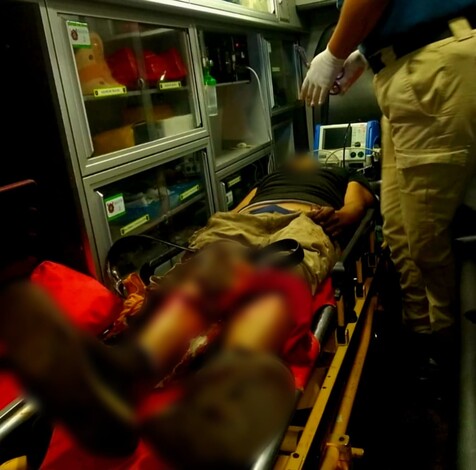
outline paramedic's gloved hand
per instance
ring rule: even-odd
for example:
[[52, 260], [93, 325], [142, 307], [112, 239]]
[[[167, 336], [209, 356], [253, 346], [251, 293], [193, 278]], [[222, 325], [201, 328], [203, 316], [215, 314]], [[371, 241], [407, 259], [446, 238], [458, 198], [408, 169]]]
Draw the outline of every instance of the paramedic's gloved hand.
[[348, 57], [344, 63], [343, 70], [343, 77], [337, 80], [339, 94], [345, 94], [348, 90], [360, 77], [364, 73], [368, 66], [368, 63], [364, 55], [358, 50], [356, 50]]
[[316, 56], [312, 61], [301, 90], [300, 98], [312, 106], [316, 104], [323, 104], [327, 97], [337, 78], [342, 72], [345, 60], [336, 58], [328, 48]]

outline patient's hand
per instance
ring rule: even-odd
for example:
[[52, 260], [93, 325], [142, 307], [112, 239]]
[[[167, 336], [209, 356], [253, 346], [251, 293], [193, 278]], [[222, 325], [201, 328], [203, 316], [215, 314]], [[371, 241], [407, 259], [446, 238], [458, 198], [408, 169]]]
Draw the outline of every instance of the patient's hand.
[[335, 217], [335, 209], [331, 207], [323, 206], [314, 206], [308, 214], [308, 215], [313, 221], [315, 223], [322, 226], [325, 230], [326, 225], [332, 222]]
[[322, 206], [314, 205], [308, 215], [315, 223], [320, 225], [327, 221], [335, 212], [334, 208], [326, 206]]
[[348, 210], [345, 206], [341, 209], [336, 211], [333, 207], [320, 206], [316, 209], [313, 209], [308, 215], [316, 224], [321, 225], [326, 233], [331, 237], [339, 237], [345, 229], [359, 221], [359, 215], [352, 210]]

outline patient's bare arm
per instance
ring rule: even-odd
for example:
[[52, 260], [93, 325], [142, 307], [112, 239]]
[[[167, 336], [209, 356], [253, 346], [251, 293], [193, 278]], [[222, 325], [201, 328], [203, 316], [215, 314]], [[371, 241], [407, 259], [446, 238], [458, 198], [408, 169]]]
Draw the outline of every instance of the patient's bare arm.
[[320, 207], [309, 214], [313, 221], [322, 226], [328, 235], [335, 237], [339, 236], [344, 230], [359, 222], [365, 214], [366, 209], [372, 205], [374, 198], [370, 191], [359, 183], [353, 181], [348, 184], [344, 200], [344, 205], [341, 209], [337, 210], [331, 207]]

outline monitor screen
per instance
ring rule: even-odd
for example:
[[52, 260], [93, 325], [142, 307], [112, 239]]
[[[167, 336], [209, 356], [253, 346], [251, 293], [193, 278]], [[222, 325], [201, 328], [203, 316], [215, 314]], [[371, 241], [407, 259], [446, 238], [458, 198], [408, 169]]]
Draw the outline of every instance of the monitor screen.
[[[324, 129], [323, 134], [323, 143], [322, 148], [330, 150], [335, 149], [339, 149], [344, 147], [344, 145], [347, 147], [351, 145], [352, 137], [352, 131], [351, 127], [347, 132], [347, 126], [343, 127], [331, 128]], [[345, 137], [347, 142], [344, 142]], [[348, 137], [346, 138], [346, 132]]]

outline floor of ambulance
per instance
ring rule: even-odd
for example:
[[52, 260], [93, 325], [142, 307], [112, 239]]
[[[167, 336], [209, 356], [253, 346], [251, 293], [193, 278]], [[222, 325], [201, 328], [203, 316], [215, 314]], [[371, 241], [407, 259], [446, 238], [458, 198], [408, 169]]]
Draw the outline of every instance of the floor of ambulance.
[[455, 456], [454, 419], [457, 414], [457, 400], [453, 398], [441, 401], [441, 395], [435, 392], [434, 384], [423, 384], [408, 374], [408, 362], [412, 359], [405, 355], [405, 345], [399, 333], [398, 312], [387, 310], [376, 317], [374, 337], [370, 347], [368, 359], [363, 375], [348, 432], [352, 447], [364, 448], [364, 457], [355, 463], [354, 470], [449, 470], [454, 468]]

